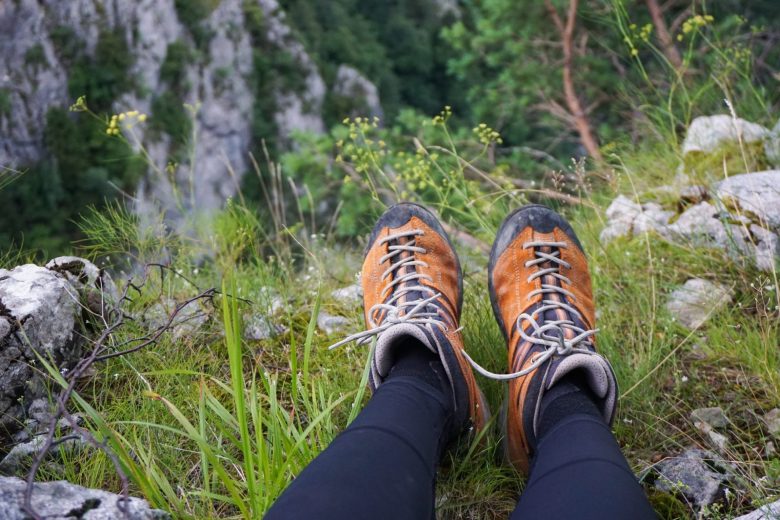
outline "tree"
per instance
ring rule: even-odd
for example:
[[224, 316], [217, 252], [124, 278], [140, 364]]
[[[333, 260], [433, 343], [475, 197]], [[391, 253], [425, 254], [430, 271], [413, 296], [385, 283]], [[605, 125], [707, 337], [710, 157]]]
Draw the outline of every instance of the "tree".
[[545, 0], [545, 6], [560, 35], [563, 57], [562, 72], [564, 96], [572, 124], [578, 133], [583, 146], [591, 157], [599, 162], [603, 160], [598, 143], [586, 114], [578, 97], [574, 84], [573, 74], [574, 46], [573, 42], [574, 38], [579, 0], [570, 0], [565, 21], [561, 18], [557, 10], [550, 0]]

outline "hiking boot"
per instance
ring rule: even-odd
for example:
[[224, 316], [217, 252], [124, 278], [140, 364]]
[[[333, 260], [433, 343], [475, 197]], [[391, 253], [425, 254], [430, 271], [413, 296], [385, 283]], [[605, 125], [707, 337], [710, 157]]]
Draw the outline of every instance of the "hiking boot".
[[557, 213], [541, 205], [529, 205], [515, 211], [506, 218], [499, 230], [491, 252], [489, 264], [489, 292], [494, 313], [507, 342], [510, 375], [485, 374], [489, 377], [509, 380], [509, 394], [505, 412], [505, 451], [508, 459], [518, 470], [527, 473], [539, 432], [540, 404], [544, 395], [568, 373], [583, 382], [604, 420], [611, 425], [616, 410], [617, 382], [610, 364], [596, 352], [595, 325], [595, 311], [590, 277], [584, 252], [571, 226]]
[[445, 232], [433, 214], [417, 204], [402, 203], [391, 207], [380, 217], [371, 235], [365, 254], [361, 277], [366, 330], [350, 336], [330, 348], [335, 348], [352, 341], [366, 343], [377, 337], [371, 360], [370, 385], [373, 392], [385, 381], [394, 365], [398, 351], [411, 341], [416, 340], [425, 348], [438, 355], [445, 372], [443, 384], [451, 388], [455, 413], [454, 434], [473, 427], [478, 431], [483, 428], [488, 416], [488, 408], [468, 363], [463, 354], [463, 342], [459, 324], [462, 302], [462, 274], [458, 258]]

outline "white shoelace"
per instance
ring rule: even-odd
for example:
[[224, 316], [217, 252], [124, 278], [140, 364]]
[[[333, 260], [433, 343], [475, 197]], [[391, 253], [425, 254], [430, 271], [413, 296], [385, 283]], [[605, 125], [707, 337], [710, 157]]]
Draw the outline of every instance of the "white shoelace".
[[[329, 351], [354, 341], [359, 345], [370, 342], [372, 338], [377, 336], [394, 325], [405, 323], [436, 326], [446, 331], [447, 327], [437, 312], [428, 309], [428, 305], [437, 300], [442, 295], [430, 287], [420, 284], [420, 280], [434, 281], [430, 276], [415, 270], [397, 277], [384, 289], [380, 299], [384, 299], [398, 286], [397, 292], [385, 302], [373, 305], [368, 311], [369, 329], [353, 334], [330, 346]], [[404, 267], [430, 267], [427, 263], [421, 260], [416, 260], [414, 255], [401, 257], [403, 252], [426, 254], [427, 250], [416, 245], [416, 237], [424, 235], [424, 231], [416, 229], [389, 235], [380, 240], [379, 245], [405, 238], [414, 237], [404, 244], [392, 244], [388, 246], [388, 253], [379, 259], [380, 266], [390, 260], [390, 264], [380, 277], [381, 281], [395, 272], [404, 272]], [[407, 301], [399, 302], [403, 296], [417, 291], [422, 296]], [[377, 322], [377, 316], [381, 315], [382, 311], [385, 311], [385, 317]], [[397, 256], [401, 259], [393, 261]], [[403, 285], [411, 282], [416, 284]]]
[[[564, 295], [573, 301], [577, 298], [569, 291], [558, 285], [542, 283], [540, 288], [530, 292], [528, 298], [541, 294], [550, 294], [557, 295], [559, 299], [543, 299], [541, 306], [530, 314], [524, 313], [519, 315], [515, 324], [523, 340], [545, 347], [545, 351], [538, 355], [530, 365], [519, 371], [507, 374], [499, 374], [488, 371], [473, 360], [464, 350], [463, 354], [475, 370], [485, 377], [496, 380], [509, 380], [524, 376], [534, 371], [554, 355], [565, 356], [576, 352], [591, 355], [599, 355], [583, 345], [592, 345], [589, 338], [596, 333], [598, 329], [586, 330], [578, 326], [571, 319], [549, 320], [540, 326], [536, 318], [549, 310], [565, 310], [584, 322], [580, 311], [565, 302]], [[537, 249], [533, 252], [537, 258], [524, 263], [527, 268], [550, 262], [551, 266], [539, 270], [528, 277], [529, 283], [538, 278], [549, 275], [564, 283], [571, 284], [570, 279], [559, 272], [561, 267], [570, 268], [570, 264], [560, 257], [560, 249], [569, 247], [566, 242], [531, 241], [523, 244], [523, 249], [548, 247], [555, 248], [551, 254]], [[571, 339], [565, 339], [565, 328], [577, 334]], [[530, 335], [526, 333], [524, 323], [528, 322], [533, 330]], [[549, 331], [554, 331], [556, 335], [550, 335]]]

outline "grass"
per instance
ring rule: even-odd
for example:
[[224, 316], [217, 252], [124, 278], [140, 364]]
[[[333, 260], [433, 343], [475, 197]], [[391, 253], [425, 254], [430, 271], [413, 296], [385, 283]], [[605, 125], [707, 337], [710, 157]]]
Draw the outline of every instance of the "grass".
[[[319, 309], [349, 317], [352, 330], [362, 326], [360, 306], [333, 301], [329, 292], [352, 282], [360, 260], [354, 249], [330, 245], [326, 239], [309, 240], [304, 249], [292, 239], [290, 249], [260, 256], [269, 244], [260, 239], [256, 223], [235, 207], [229, 207], [217, 219], [226, 240], [218, 241], [215, 260], [197, 268], [183, 248], [173, 262], [183, 276], [155, 279], [137, 305], [149, 306], [161, 295], [180, 300], [195, 291], [190, 283], [223, 287], [204, 327], [175, 341], [169, 336], [152, 349], [107, 363], [80, 391], [78, 403], [94, 430], [110, 440], [132, 480], [133, 491], [180, 518], [259, 518], [286, 486], [355, 416], [368, 397], [365, 387], [366, 347], [350, 347], [330, 353], [325, 348], [338, 337], [328, 337], [315, 327]], [[746, 489], [724, 507], [725, 515], [746, 511], [751, 504], [780, 493], [776, 476], [780, 458], [763, 456], [767, 433], [756, 417], [780, 404], [777, 314], [771, 308], [776, 294], [766, 289], [770, 278], [709, 251], [671, 244], [653, 236], [619, 240], [603, 248], [598, 239], [603, 208], [610, 196], [594, 195], [594, 206], [566, 210], [589, 256], [599, 314], [598, 346], [613, 363], [622, 391], [615, 432], [635, 472], [646, 477], [651, 499], [663, 518], [686, 518], [692, 511], [681, 499], [652, 491], [650, 468], [659, 457], [673, 454], [690, 445], [710, 446], [689, 421], [690, 410], [703, 406], [722, 406], [731, 420], [727, 457], [735, 466]], [[440, 518], [499, 518], [511, 511], [524, 482], [502, 462], [498, 427], [489, 430], [484, 444], [466, 442], [443, 464], [438, 484], [437, 509]], [[505, 347], [488, 302], [484, 254], [464, 251], [465, 281], [464, 328], [465, 344], [477, 361], [493, 371], [505, 370]], [[693, 275], [713, 279], [734, 287], [736, 305], [714, 314], [702, 330], [691, 333], [678, 326], [662, 306], [669, 291]], [[103, 454], [84, 453], [66, 461], [65, 477], [84, 485], [118, 488], [118, 481], [109, 460]], [[287, 303], [273, 319], [289, 330], [274, 338], [261, 341], [242, 340], [242, 317], [251, 313], [269, 313], [267, 294], [279, 294]], [[492, 410], [497, 413], [505, 393], [502, 383], [481, 380]], [[139, 331], [132, 328], [121, 333], [129, 337]]]
[[[356, 243], [340, 243], [318, 232], [315, 215], [278, 207], [270, 201], [297, 200], [280, 170], [271, 167], [272, 186], [263, 191], [271, 213], [261, 217], [240, 201], [232, 201], [202, 229], [195, 227], [189, 235], [139, 232], [133, 216], [116, 205], [90, 215], [81, 227], [87, 238], [81, 249], [94, 258], [109, 259], [118, 271], [138, 262], [164, 257], [178, 275], [152, 277], [129, 311], [136, 316], [157, 303], [188, 298], [204, 287], [221, 287], [202, 327], [180, 334], [169, 334], [153, 347], [124, 358], [110, 360], [79, 388], [77, 404], [93, 431], [114, 450], [131, 479], [132, 491], [179, 518], [259, 518], [292, 479], [353, 420], [368, 398], [366, 387], [368, 348], [351, 346], [331, 353], [325, 348], [342, 336], [327, 337], [316, 325], [319, 310], [349, 318], [350, 332], [363, 327], [359, 304], [333, 301], [332, 290], [353, 283], [361, 261]], [[561, 174], [571, 181], [564, 207], [554, 183], [518, 187], [510, 182], [521, 175], [491, 161], [492, 138], [471, 137], [470, 146], [447, 127], [448, 109], [419, 132], [412, 145], [362, 119], [349, 121], [337, 153], [355, 159], [344, 167], [365, 198], [385, 202], [410, 197], [434, 207], [451, 226], [489, 244], [506, 211], [531, 199], [554, 205], [570, 219], [589, 257], [598, 311], [598, 347], [613, 364], [622, 393], [614, 432], [633, 470], [640, 476], [661, 518], [730, 518], [780, 495], [780, 456], [768, 453], [769, 434], [759, 417], [780, 404], [780, 363], [777, 274], [757, 272], [748, 262], [730, 259], [716, 251], [667, 242], [656, 235], [619, 239], [604, 247], [599, 240], [606, 207], [617, 193], [674, 206], [677, 198], [656, 188], [671, 184], [681, 159], [674, 134], [610, 157], [610, 164], [584, 169], [580, 164]], [[443, 461], [437, 485], [438, 518], [504, 518], [512, 510], [525, 482], [501, 461], [500, 428], [494, 422], [481, 444], [469, 438]], [[715, 449], [691, 422], [690, 411], [703, 406], [722, 406], [729, 418], [727, 458], [740, 478], [732, 495], [713, 509], [697, 512], [680, 497], [653, 490], [653, 464], [690, 446]], [[506, 371], [505, 346], [492, 314], [486, 288], [486, 254], [479, 249], [458, 244], [465, 271], [464, 343], [475, 360], [492, 371]], [[713, 313], [701, 330], [685, 331], [663, 307], [671, 290], [693, 276], [715, 280], [734, 289], [734, 304]], [[62, 477], [87, 486], [119, 489], [119, 481], [107, 455], [100, 453], [69, 454], [60, 466], [47, 468], [43, 477]], [[268, 316], [287, 330], [265, 341], [246, 340], [242, 333], [244, 319], [257, 313]], [[494, 413], [499, 410], [506, 390], [500, 382], [479, 380]], [[118, 343], [139, 334], [145, 325], [137, 319], [113, 339]], [[660, 108], [654, 118], [673, 117]], [[414, 148], [398, 151], [399, 141]], [[435, 132], [438, 142], [425, 144]], [[274, 295], [282, 303], [273, 311]]]

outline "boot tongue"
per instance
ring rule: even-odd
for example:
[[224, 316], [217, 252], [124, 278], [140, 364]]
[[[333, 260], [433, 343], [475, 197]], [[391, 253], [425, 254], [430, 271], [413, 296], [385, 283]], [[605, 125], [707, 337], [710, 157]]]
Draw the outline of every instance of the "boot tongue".
[[[423, 298], [421, 291], [408, 291], [400, 298], [398, 303], [404, 303], [418, 300]], [[416, 272], [416, 266], [402, 266], [397, 269], [393, 275], [397, 279]], [[414, 279], [403, 283], [396, 287], [395, 291], [405, 290], [408, 287], [419, 285], [419, 280]], [[405, 259], [413, 259], [414, 253], [410, 251], [402, 251], [399, 256], [398, 261]], [[415, 237], [403, 237], [398, 240], [398, 245], [408, 245]], [[405, 314], [408, 308], [406, 308], [401, 315]]]
[[[563, 308], [545, 310], [541, 319], [545, 322], [564, 320], [570, 320], [577, 326], [581, 328], [586, 329], [585, 325], [579, 318]], [[543, 276], [541, 280], [543, 284], [562, 288], [561, 281], [556, 277], [549, 274]], [[570, 303], [563, 294], [553, 293], [545, 293], [543, 299], [566, 303]], [[557, 268], [560, 273], [560, 265], [549, 260], [539, 265], [540, 270], [551, 268]], [[556, 251], [560, 253], [560, 249], [549, 246], [543, 246], [538, 249], [545, 254], [552, 254]], [[564, 327], [564, 335], [566, 339], [570, 339], [576, 336], [574, 332]], [[553, 329], [544, 334], [554, 337], [558, 337], [559, 333]]]
[[395, 350], [410, 336], [419, 341], [432, 352], [437, 353], [437, 351], [428, 335], [426, 334], [421, 326], [410, 323], [401, 323], [392, 326], [381, 333], [378, 337], [374, 352], [371, 369], [373, 378], [377, 385], [385, 379], [389, 373], [395, 362]]

